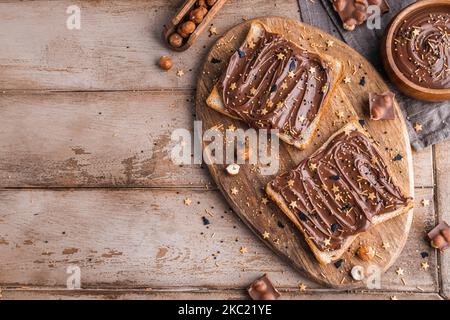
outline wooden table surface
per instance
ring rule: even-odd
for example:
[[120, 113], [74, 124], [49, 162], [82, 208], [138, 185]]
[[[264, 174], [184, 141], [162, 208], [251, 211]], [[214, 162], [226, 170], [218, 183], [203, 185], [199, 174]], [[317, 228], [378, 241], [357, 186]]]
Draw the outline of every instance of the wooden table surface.
[[[425, 233], [441, 219], [450, 220], [450, 141], [414, 154], [416, 208], [413, 224], [406, 247], [395, 265], [382, 276], [381, 289], [346, 292], [323, 288], [303, 277], [274, 255], [233, 215], [205, 169], [200, 166], [176, 166], [170, 161], [168, 153], [171, 132], [177, 128], [193, 128], [195, 83], [202, 60], [217, 37], [204, 34], [191, 49], [183, 53], [170, 53], [160, 42], [161, 27], [177, 9], [183, 0], [45, 1], [0, 0], [0, 171], [0, 295], [3, 299], [68, 298], [146, 299], [169, 298], [201, 299], [218, 298], [247, 298], [244, 288], [258, 276], [267, 272], [286, 299], [388, 299], [395, 295], [398, 299], [442, 299], [450, 296], [450, 254], [435, 252], [424, 239]], [[220, 34], [243, 19], [275, 14], [297, 19], [301, 17], [296, 0], [230, 0], [213, 22]], [[76, 3], [81, 9], [81, 30], [66, 29], [67, 7]], [[67, 290], [67, 266], [80, 266], [82, 290]], [[155, 63], [165, 53], [174, 56], [175, 69], [167, 73], [160, 70]], [[212, 224], [203, 226], [201, 216], [207, 216]], [[301, 293], [297, 286], [306, 283], [307, 291]], [[175, 75], [177, 68], [185, 71], [183, 78]], [[395, 272], [400, 267], [406, 271], [401, 278]], [[430, 267], [424, 271], [420, 264], [426, 260]], [[193, 199], [190, 206], [183, 205], [186, 198]], [[241, 246], [248, 249], [247, 254], [239, 254]], [[421, 252], [429, 252], [429, 258], [421, 258]], [[422, 206], [423, 199], [431, 201], [429, 206]]]

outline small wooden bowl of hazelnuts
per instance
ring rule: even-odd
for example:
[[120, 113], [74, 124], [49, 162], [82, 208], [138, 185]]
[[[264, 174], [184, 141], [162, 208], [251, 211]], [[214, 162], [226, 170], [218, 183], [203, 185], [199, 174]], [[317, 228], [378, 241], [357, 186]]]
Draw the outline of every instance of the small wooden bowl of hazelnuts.
[[163, 36], [165, 41], [170, 48], [177, 51], [183, 51], [189, 48], [194, 43], [197, 38], [205, 29], [209, 23], [226, 2], [228, 0], [187, 0], [183, 5], [176, 15], [169, 23], [170, 24], [164, 26]]

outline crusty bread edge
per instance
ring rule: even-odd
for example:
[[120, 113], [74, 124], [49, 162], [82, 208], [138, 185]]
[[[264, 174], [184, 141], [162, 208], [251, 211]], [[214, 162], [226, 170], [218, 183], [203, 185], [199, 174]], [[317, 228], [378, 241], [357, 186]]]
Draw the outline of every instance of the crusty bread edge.
[[[273, 190], [270, 181], [266, 186], [265, 190], [268, 195], [281, 209], [302, 233], [317, 260], [322, 264], [328, 264], [340, 258], [344, 254], [354, 241], [361, 233], [349, 237], [345, 240], [340, 249], [331, 251], [321, 251], [311, 239], [309, 239], [307, 233], [304, 231], [298, 218], [289, 208], [287, 203], [281, 195]], [[372, 225], [371, 228], [379, 224], [402, 214], [406, 213], [413, 208], [413, 201], [409, 198], [405, 207], [403, 207], [391, 212], [378, 216], [373, 217]], [[350, 122], [335, 133], [310, 157], [312, 157], [324, 150], [333, 139], [348, 128], [352, 127], [367, 136], [361, 126], [355, 122]], [[388, 173], [390, 177], [393, 177], [390, 172], [388, 167]], [[399, 191], [404, 195], [403, 190]], [[394, 178], [392, 183], [395, 183]]]

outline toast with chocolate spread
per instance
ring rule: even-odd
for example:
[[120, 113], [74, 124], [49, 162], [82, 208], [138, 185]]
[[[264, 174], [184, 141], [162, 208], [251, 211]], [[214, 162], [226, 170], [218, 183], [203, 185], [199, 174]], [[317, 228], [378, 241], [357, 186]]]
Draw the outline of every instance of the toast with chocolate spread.
[[342, 77], [343, 69], [341, 62], [328, 56], [307, 51], [285, 38], [281, 35], [269, 32], [261, 22], [253, 22], [243, 44], [232, 56], [227, 67], [207, 98], [207, 105], [212, 108], [228, 116], [245, 122], [250, 126], [256, 129], [278, 129], [280, 139], [300, 149], [305, 148], [310, 141], [333, 91]]
[[303, 161], [294, 169], [277, 177], [266, 186], [266, 192], [303, 234], [318, 261], [323, 264], [327, 264], [340, 258], [346, 251], [359, 234], [376, 225], [409, 211], [413, 206], [413, 201], [400, 188], [388, 170], [383, 158], [372, 141], [366, 134], [363, 128], [356, 122], [350, 122], [329, 138], [329, 140], [311, 156]]

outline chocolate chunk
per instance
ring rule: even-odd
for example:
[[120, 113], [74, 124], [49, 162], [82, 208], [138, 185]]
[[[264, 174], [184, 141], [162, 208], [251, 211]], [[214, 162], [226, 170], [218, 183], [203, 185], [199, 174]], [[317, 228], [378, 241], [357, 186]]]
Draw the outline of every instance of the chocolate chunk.
[[393, 159], [393, 161], [401, 161], [403, 158], [404, 157], [400, 154], [397, 154]]
[[369, 98], [370, 118], [373, 120], [395, 120], [394, 102], [395, 94], [389, 91], [382, 94], [369, 93]]
[[421, 252], [421, 257], [424, 259], [428, 257], [429, 257], [429, 253], [425, 251], [423, 252]]
[[334, 175], [330, 176], [330, 180], [331, 179], [335, 181], [338, 181], [340, 179], [339, 175]]
[[281, 295], [275, 287], [274, 287], [266, 273], [263, 276], [252, 283], [247, 289], [250, 296], [253, 300], [274, 300], [278, 299]]
[[355, 29], [356, 25], [360, 25], [366, 21], [369, 17], [368, 12], [368, 6], [375, 5], [379, 7], [381, 14], [388, 12], [390, 8], [386, 0], [332, 0], [333, 6], [335, 10], [339, 15], [343, 23], [344, 29], [351, 31]]
[[364, 75], [360, 80], [359, 85], [364, 87], [366, 83], [366, 79]]
[[449, 247], [450, 237], [450, 228], [448, 224], [444, 221], [441, 221], [439, 224], [428, 233], [428, 237], [431, 242], [431, 246], [442, 251], [443, 251]]

